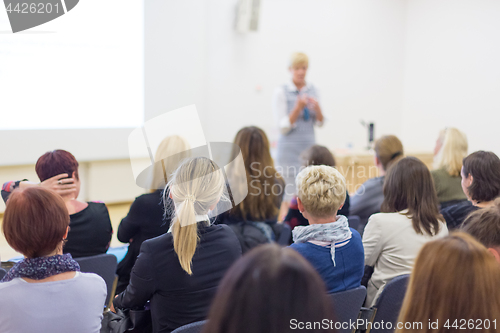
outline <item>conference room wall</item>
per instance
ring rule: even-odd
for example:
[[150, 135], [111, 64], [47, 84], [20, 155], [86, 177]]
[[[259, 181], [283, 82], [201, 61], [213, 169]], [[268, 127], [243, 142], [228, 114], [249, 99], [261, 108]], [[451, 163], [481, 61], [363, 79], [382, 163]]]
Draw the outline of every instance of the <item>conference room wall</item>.
[[[137, 196], [147, 191], [141, 188], [136, 185], [132, 172], [129, 159], [117, 159], [112, 160], [80, 162], [79, 173], [81, 184], [80, 196], [77, 198], [83, 201], [103, 201], [107, 203], [111, 203], [130, 202]], [[28, 179], [34, 182], [38, 182], [38, 178], [36, 174], [34, 165], [23, 165], [19, 166], [0, 166], [1, 183], [10, 180]], [[143, 163], [145, 169], [150, 163], [149, 159], [138, 160], [137, 158], [136, 163]], [[4, 213], [5, 207], [3, 200], [0, 200], [0, 213]]]
[[488, 0], [413, 0], [408, 2], [407, 17], [403, 106], [402, 115], [402, 138], [407, 149], [432, 149], [440, 129], [454, 126], [464, 131], [468, 136], [470, 152], [478, 150], [491, 150], [500, 156], [500, 140], [498, 140], [498, 126], [500, 118], [500, 40], [498, 36], [500, 29], [500, 2]]
[[330, 120], [318, 132], [318, 142], [334, 149], [352, 148], [356, 151], [366, 148], [367, 132], [360, 124], [360, 119], [376, 122], [376, 135], [391, 133], [400, 135], [403, 73], [404, 29], [407, 1], [379, 0], [375, 1], [273, 0], [261, 1], [259, 28], [257, 32], [239, 33], [234, 28], [237, 0], [197, 0], [175, 1], [151, 0], [145, 3], [145, 120], [150, 119], [166, 111], [195, 102], [198, 107], [207, 139], [213, 141], [230, 141], [242, 126], [258, 125], [275, 138], [272, 110], [272, 96], [275, 88], [289, 80], [288, 64], [291, 52], [302, 51], [308, 53], [311, 62], [308, 77], [320, 90], [322, 107]]

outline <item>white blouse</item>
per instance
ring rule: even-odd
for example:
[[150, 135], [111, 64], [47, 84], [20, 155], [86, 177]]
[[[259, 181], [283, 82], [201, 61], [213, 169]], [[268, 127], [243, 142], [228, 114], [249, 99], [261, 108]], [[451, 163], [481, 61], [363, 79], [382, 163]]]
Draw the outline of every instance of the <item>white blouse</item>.
[[427, 234], [417, 234], [414, 229], [412, 224], [412, 220], [403, 214], [408, 211], [404, 211], [393, 213], [379, 213], [371, 215], [365, 228], [362, 239], [365, 253], [365, 265], [374, 267], [374, 272], [368, 284], [366, 306], [373, 306], [386, 284], [392, 279], [398, 276], [411, 273], [416, 258], [422, 246], [427, 242], [448, 235], [448, 230], [444, 220], [440, 225], [440, 229], [434, 237]]

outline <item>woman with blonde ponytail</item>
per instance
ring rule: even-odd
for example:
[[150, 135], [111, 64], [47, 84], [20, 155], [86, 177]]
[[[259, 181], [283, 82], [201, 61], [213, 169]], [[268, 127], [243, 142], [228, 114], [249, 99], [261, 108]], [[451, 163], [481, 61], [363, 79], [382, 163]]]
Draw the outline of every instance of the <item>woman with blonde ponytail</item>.
[[238, 239], [227, 225], [212, 225], [208, 215], [214, 212], [219, 202], [226, 199], [224, 194], [225, 184], [223, 173], [215, 163], [207, 158], [200, 157], [189, 159], [182, 163], [172, 176], [163, 194], [171, 198], [172, 205], [166, 209], [174, 214], [169, 232], [163, 235], [146, 241], [142, 244], [140, 253], [131, 274], [130, 282], [126, 290], [113, 301], [116, 308], [140, 308], [150, 301], [151, 312], [154, 332], [170, 332], [179, 327], [189, 323], [205, 319], [210, 304], [219, 282], [228, 268], [241, 256], [241, 249]]
[[118, 240], [123, 243], [129, 243], [127, 254], [118, 265], [117, 269], [118, 281], [116, 289], [116, 293], [118, 294], [125, 290], [129, 282], [131, 271], [140, 252], [140, 247], [145, 240], [157, 237], [167, 232], [171, 223], [172, 218], [170, 213], [165, 214], [165, 208], [163, 202], [163, 194], [165, 185], [170, 179], [171, 174], [176, 170], [180, 163], [180, 160], [190, 157], [190, 146], [187, 140], [177, 135], [172, 135], [165, 138], [160, 142], [155, 155], [155, 163], [152, 168], [152, 172], [150, 182], [150, 192], [140, 195], [134, 200], [126, 217], [123, 218], [118, 228], [117, 235]]

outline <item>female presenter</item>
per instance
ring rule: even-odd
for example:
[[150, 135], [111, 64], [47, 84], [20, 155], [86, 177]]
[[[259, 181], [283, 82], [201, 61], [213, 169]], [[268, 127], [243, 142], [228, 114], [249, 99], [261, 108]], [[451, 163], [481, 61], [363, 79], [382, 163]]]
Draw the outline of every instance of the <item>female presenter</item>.
[[276, 166], [281, 171], [286, 183], [285, 192], [284, 203], [289, 202], [296, 192], [295, 185], [295, 177], [300, 170], [299, 169], [303, 164], [299, 157], [302, 151], [315, 144], [315, 139], [314, 126], [322, 126], [324, 117], [318, 102], [319, 98], [316, 88], [305, 80], [308, 67], [308, 56], [302, 53], [294, 53], [291, 59], [291, 63], [289, 69], [292, 75], [292, 80], [288, 83], [278, 87], [275, 91], [273, 99], [273, 110], [276, 122], [279, 129], [279, 137], [277, 143]]

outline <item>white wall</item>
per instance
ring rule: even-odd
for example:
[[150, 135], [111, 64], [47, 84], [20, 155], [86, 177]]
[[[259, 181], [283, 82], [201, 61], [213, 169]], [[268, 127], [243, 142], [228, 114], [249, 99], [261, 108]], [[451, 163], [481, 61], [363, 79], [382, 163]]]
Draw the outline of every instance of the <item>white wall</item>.
[[[147, 191], [136, 185], [130, 165], [130, 159], [117, 159], [115, 160], [84, 162], [79, 162], [79, 175], [81, 182], [81, 186], [80, 193], [78, 198], [83, 201], [103, 201], [107, 203], [131, 202], [135, 197]], [[21, 166], [0, 166], [0, 185], [9, 180], [18, 180], [26, 178], [33, 182], [39, 181], [35, 171], [35, 165], [25, 165]], [[5, 207], [4, 202], [0, 198], [0, 213], [4, 213]], [[149, 164], [149, 160], [145, 159], [141, 161], [136, 160], [136, 162], [143, 162], [146, 168]]]
[[429, 150], [433, 147], [439, 130], [445, 127], [456, 127], [464, 131], [468, 136], [470, 152], [481, 149], [491, 150], [500, 156], [500, 140], [498, 140], [498, 122], [500, 118], [500, 2], [489, 0], [412, 0], [408, 2], [407, 15], [404, 92], [402, 119], [402, 137], [407, 149]]
[[290, 54], [295, 51], [305, 51], [310, 57], [310, 70], [307, 78], [320, 89], [322, 107], [331, 119], [318, 133], [318, 142], [333, 148], [345, 148], [348, 143], [360, 149], [366, 145], [367, 134], [359, 123], [360, 119], [376, 122], [376, 134], [391, 133], [400, 134], [403, 73], [404, 29], [407, 1], [381, 0], [374, 1], [362, 0], [338, 1], [310, 0], [261, 0], [261, 13], [258, 32], [242, 34], [236, 32], [234, 28], [236, 0], [191, 0], [180, 2], [156, 0], [146, 2], [145, 13], [145, 85], [146, 120], [162, 112], [195, 102], [201, 114], [206, 137], [212, 141], [232, 141], [236, 132], [243, 126], [258, 125], [271, 134], [273, 126], [271, 103], [274, 88], [290, 79], [287, 69]]

